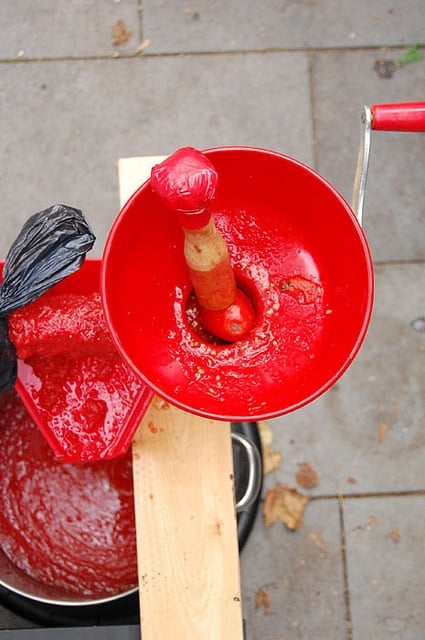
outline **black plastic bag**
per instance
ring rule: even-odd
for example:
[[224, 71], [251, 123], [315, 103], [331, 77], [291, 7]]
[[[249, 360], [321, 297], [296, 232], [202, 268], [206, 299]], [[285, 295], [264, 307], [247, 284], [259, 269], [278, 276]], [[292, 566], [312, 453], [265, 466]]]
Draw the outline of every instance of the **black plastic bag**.
[[3, 270], [3, 282], [0, 286], [0, 392], [5, 391], [13, 386], [16, 379], [16, 352], [7, 335], [7, 316], [12, 312], [32, 302], [61, 280], [76, 271], [83, 263], [87, 252], [91, 249], [95, 241], [95, 237], [84, 215], [80, 210], [64, 205], [56, 205], [35, 214], [28, 219], [7, 254]]
[[8, 322], [7, 318], [0, 318], [0, 392], [5, 391], [13, 387], [17, 374], [17, 363], [15, 347], [8, 336]]
[[0, 286], [0, 318], [36, 299], [55, 284], [78, 269], [84, 261], [86, 253], [92, 248], [95, 238], [81, 210], [63, 205], [55, 205], [30, 217], [24, 225], [18, 236], [8, 251], [3, 270], [3, 282]]

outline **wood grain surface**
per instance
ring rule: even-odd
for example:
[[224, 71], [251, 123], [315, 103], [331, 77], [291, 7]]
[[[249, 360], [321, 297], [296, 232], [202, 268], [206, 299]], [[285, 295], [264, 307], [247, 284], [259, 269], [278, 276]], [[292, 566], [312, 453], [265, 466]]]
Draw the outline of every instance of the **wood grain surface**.
[[[234, 494], [233, 464], [230, 423], [210, 420], [184, 412], [155, 396], [137, 432], [132, 445], [141, 619], [141, 635], [144, 640], [243, 640], [238, 544]], [[119, 161], [120, 199], [123, 204], [149, 175], [151, 166], [163, 158], [127, 158]]]

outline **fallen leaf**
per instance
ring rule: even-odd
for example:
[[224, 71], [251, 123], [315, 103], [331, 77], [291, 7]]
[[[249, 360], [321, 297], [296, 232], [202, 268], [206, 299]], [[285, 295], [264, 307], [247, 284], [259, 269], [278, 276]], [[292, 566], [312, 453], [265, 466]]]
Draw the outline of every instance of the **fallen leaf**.
[[270, 450], [270, 449], [267, 445], [263, 450], [263, 474], [266, 475], [274, 471], [280, 467], [282, 456], [280, 452]]
[[135, 51], [136, 54], [139, 54], [143, 52], [151, 43], [151, 39], [144, 39], [137, 47]]
[[327, 552], [326, 548], [322, 542], [317, 534], [313, 532], [310, 532], [308, 536], [309, 538], [313, 543], [322, 553], [326, 554]]
[[255, 607], [257, 609], [261, 607], [263, 607], [263, 613], [267, 615], [270, 611], [271, 601], [269, 594], [263, 589], [259, 589], [257, 592], [256, 596]]
[[299, 469], [295, 476], [298, 484], [302, 487], [307, 489], [317, 486], [318, 482], [318, 477], [316, 473], [311, 466], [307, 463], [301, 463], [298, 465]]
[[370, 515], [366, 523], [363, 528], [364, 528], [364, 530], [368, 531], [377, 523], [377, 519], [375, 516], [371, 515]]
[[259, 422], [258, 427], [262, 446], [263, 468], [263, 474], [266, 475], [279, 468], [282, 458], [281, 452], [271, 450], [270, 446], [273, 438], [272, 431], [266, 422]]
[[398, 543], [400, 539], [400, 533], [398, 528], [396, 526], [386, 537], [392, 540], [396, 543]]
[[273, 436], [272, 431], [267, 422], [261, 421], [257, 423], [260, 438], [262, 446], [270, 446], [272, 442]]
[[381, 422], [378, 429], [378, 439], [379, 443], [383, 443], [388, 428], [388, 424], [385, 422]]
[[263, 504], [263, 513], [264, 525], [267, 527], [281, 520], [289, 530], [297, 530], [301, 525], [304, 509], [310, 498], [306, 496], [299, 494], [295, 488], [284, 484], [278, 483], [275, 487], [271, 489], [266, 493]]
[[376, 61], [374, 67], [377, 72], [379, 77], [384, 78], [391, 78], [396, 70], [396, 64], [393, 60], [389, 59], [380, 59]]
[[127, 44], [131, 37], [132, 33], [125, 25], [125, 24], [122, 20], [118, 20], [115, 24], [112, 29], [112, 41], [114, 46], [121, 46]]
[[351, 476], [347, 478], [347, 482], [351, 484], [356, 484], [357, 482], [357, 481], [353, 476], [352, 478]]

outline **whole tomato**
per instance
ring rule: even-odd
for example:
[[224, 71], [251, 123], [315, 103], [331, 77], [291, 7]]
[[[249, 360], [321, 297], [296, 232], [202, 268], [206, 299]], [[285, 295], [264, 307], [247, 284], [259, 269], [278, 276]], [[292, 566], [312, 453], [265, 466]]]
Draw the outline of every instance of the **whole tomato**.
[[200, 313], [201, 320], [205, 327], [210, 333], [226, 342], [235, 342], [247, 336], [254, 326], [256, 318], [255, 310], [250, 300], [244, 292], [238, 288], [237, 291], [235, 301], [224, 310], [209, 310], [201, 308]]

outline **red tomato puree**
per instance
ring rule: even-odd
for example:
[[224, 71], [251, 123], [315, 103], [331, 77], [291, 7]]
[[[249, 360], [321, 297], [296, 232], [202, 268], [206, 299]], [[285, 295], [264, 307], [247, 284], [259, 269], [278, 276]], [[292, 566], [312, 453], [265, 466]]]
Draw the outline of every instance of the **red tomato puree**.
[[17, 394], [13, 391], [0, 395], [0, 547], [10, 560], [24, 572], [38, 581], [67, 593], [99, 597], [122, 592], [137, 586], [136, 551], [131, 454], [109, 461], [79, 464], [64, 464], [57, 459], [30, 417]]
[[57, 455], [67, 462], [90, 461], [113, 457], [116, 444], [143, 384], [122, 359], [114, 347], [104, 319], [100, 294], [80, 295], [70, 294], [48, 294], [24, 308], [12, 313], [9, 318], [9, 335], [17, 350], [19, 379], [36, 407], [37, 411], [48, 430], [50, 443]]

